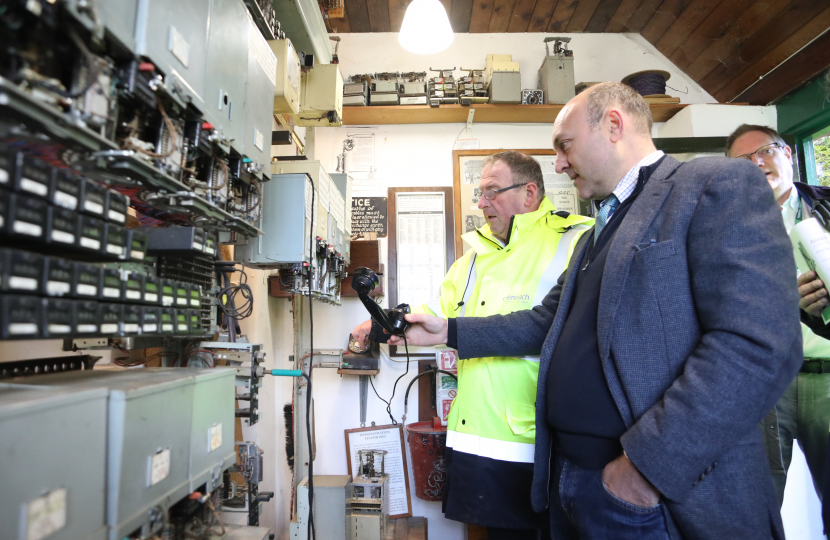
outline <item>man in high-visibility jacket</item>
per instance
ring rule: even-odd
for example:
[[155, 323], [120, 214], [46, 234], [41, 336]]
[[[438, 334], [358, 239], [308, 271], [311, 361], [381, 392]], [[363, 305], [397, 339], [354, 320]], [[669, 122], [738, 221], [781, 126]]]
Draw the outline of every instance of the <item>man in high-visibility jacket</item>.
[[[449, 415], [446, 458], [448, 473], [444, 494], [443, 510], [447, 518], [487, 527], [490, 540], [509, 539], [513, 540], [536, 539], [548, 528], [547, 517], [534, 513], [531, 507], [530, 494], [534, 456], [536, 391], [539, 367], [539, 356], [520, 358], [478, 358], [458, 362], [458, 392]], [[530, 308], [540, 303], [564, 270], [580, 235], [594, 224], [592, 219], [557, 211], [545, 194], [541, 168], [533, 158], [519, 152], [509, 151], [492, 155], [486, 162], [481, 174], [479, 207], [483, 212], [488, 224], [461, 237], [472, 247], [450, 269], [441, 287], [439, 299], [412, 310], [444, 317], [475, 317], [509, 313]], [[354, 328], [353, 336], [363, 347], [368, 336], [377, 341], [385, 341], [378, 325], [367, 321]]]

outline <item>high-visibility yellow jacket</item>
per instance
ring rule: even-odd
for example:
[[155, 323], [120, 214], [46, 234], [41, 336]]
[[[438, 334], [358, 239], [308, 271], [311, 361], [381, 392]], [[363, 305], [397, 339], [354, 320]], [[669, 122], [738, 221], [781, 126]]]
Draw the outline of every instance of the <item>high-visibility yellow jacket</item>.
[[[453, 264], [442, 285], [440, 299], [415, 308], [412, 312], [433, 314], [443, 317], [483, 317], [498, 314], [507, 314], [539, 305], [566, 267], [579, 236], [593, 225], [593, 219], [565, 213], [557, 214], [553, 205], [546, 196], [537, 210], [513, 217], [508, 238], [504, 245], [491, 234], [488, 225], [461, 236], [472, 248]], [[532, 463], [535, 437], [535, 406], [539, 361], [538, 356], [525, 358], [495, 357], [463, 360], [458, 362], [458, 391], [448, 418], [447, 446], [457, 451], [505, 461]]]

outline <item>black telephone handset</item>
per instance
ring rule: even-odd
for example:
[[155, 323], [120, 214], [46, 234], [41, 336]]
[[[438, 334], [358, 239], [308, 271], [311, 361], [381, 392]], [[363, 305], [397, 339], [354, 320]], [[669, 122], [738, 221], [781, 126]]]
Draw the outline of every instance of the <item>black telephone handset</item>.
[[365, 267], [360, 267], [354, 273], [352, 277], [352, 287], [357, 293], [361, 301], [374, 320], [380, 324], [383, 329], [393, 335], [403, 335], [410, 328], [411, 324], [405, 320], [405, 315], [411, 312], [409, 304], [399, 304], [396, 308], [389, 310], [388, 314], [375, 302], [369, 297], [369, 293], [375, 289], [379, 282], [378, 278], [375, 272]]

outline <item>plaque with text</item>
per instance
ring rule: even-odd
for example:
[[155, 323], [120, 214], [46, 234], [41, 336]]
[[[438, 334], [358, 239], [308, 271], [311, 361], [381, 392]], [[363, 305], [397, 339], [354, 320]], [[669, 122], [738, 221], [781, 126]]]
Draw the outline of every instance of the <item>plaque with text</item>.
[[387, 197], [352, 197], [352, 234], [355, 235], [372, 232], [377, 233], [377, 237], [387, 237]]

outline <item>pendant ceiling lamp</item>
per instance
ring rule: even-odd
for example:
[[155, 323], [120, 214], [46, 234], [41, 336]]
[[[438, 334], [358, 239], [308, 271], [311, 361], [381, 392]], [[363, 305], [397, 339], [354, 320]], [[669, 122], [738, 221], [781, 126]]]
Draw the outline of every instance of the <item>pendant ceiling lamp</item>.
[[418, 54], [433, 54], [444, 50], [453, 42], [454, 36], [445, 8], [438, 0], [413, 0], [407, 7], [399, 35], [399, 43], [407, 51]]

